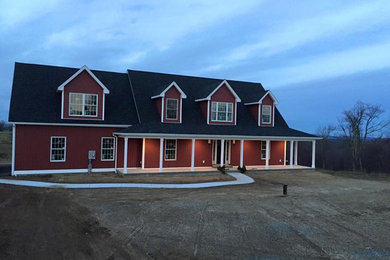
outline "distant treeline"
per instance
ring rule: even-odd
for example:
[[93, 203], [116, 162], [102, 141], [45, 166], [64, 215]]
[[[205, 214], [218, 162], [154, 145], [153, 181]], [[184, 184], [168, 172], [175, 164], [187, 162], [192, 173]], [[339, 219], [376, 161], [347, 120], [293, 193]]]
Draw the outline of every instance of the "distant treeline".
[[[353, 171], [353, 159], [349, 142], [340, 136], [339, 138], [331, 138], [317, 141], [316, 150], [316, 167], [328, 170], [339, 171]], [[361, 161], [362, 159], [362, 170], [368, 173], [390, 173], [390, 138], [370, 138], [365, 143], [362, 148]], [[301, 142], [299, 145], [299, 164], [310, 166], [311, 164], [311, 144], [307, 142]]]

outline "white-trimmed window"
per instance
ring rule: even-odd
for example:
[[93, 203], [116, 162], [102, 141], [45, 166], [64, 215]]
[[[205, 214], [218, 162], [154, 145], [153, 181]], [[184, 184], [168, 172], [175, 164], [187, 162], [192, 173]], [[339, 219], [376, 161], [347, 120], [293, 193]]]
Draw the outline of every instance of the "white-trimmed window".
[[265, 124], [271, 124], [271, 106], [269, 105], [262, 105], [262, 123]]
[[266, 141], [261, 141], [261, 159], [264, 160], [266, 159]]
[[69, 115], [72, 116], [81, 116], [96, 117], [97, 113], [98, 95], [96, 94], [73, 93], [70, 93], [69, 96]]
[[66, 158], [66, 137], [57, 136], [53, 136], [51, 137], [50, 148], [50, 162], [65, 162]]
[[212, 121], [227, 122], [232, 122], [233, 120], [233, 103], [221, 102], [212, 102], [211, 107], [211, 119]]
[[114, 159], [115, 143], [115, 139], [112, 137], [102, 137], [101, 144], [101, 160], [104, 161], [113, 161]]
[[176, 160], [177, 148], [177, 140], [175, 139], [166, 139], [165, 142], [165, 160], [168, 161], [172, 160]]
[[178, 99], [173, 99], [167, 98], [166, 101], [166, 119], [171, 120], [177, 120], [178, 118]]

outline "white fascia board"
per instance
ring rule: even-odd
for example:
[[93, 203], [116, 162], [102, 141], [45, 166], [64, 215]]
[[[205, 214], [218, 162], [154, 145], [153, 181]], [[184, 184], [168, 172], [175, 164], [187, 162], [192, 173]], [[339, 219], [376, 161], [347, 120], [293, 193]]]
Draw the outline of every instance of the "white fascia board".
[[239, 97], [227, 81], [228, 80], [223, 80], [210, 94], [205, 98], [209, 100], [210, 100], [212, 95], [220, 88], [225, 84], [230, 91], [232, 93], [236, 100], [236, 102], [241, 102], [241, 99]]
[[320, 137], [300, 137], [278, 136], [251, 136], [229, 135], [205, 135], [183, 134], [178, 134], [156, 133], [122, 133], [114, 132], [113, 134], [120, 137], [143, 138], [148, 138], [155, 139], [159, 138], [188, 139], [193, 139], [191, 138], [200, 139], [214, 139], [237, 140], [241, 139], [248, 140], [260, 140], [281, 141], [289, 140], [310, 141], [323, 139]]
[[198, 102], [207, 101], [211, 99], [209, 98], [205, 97], [207, 98], [196, 99], [195, 102]]
[[92, 73], [86, 65], [85, 65], [82, 67], [74, 74], [63, 83], [57, 88], [57, 91], [64, 91], [64, 87], [76, 77], [84, 71], [88, 71], [86, 72], [97, 82], [100, 87], [102, 87], [104, 95], [105, 94], [109, 94], [110, 92], [106, 86]]
[[270, 95], [273, 100], [275, 105], [277, 105], [279, 103], [275, 96], [273, 94], [270, 90], [268, 90], [259, 101], [258, 103], [261, 104], [264, 98], [268, 95]]
[[256, 105], [260, 103], [258, 102], [252, 102], [250, 103], [244, 103], [244, 105], [247, 105], [245, 106], [250, 105]]
[[45, 126], [69, 126], [88, 127], [107, 127], [122, 128], [126, 128], [131, 126], [133, 125], [121, 125], [97, 124], [85, 124], [67, 123], [45, 123], [19, 122], [8, 122], [17, 125], [26, 125]]
[[180, 94], [182, 99], [186, 99], [187, 97], [186, 95], [174, 80], [169, 86], [162, 91], [159, 95], [153, 96], [152, 95], [151, 99], [160, 98], [161, 98], [165, 97], [165, 93], [172, 87], [174, 87], [178, 90]]

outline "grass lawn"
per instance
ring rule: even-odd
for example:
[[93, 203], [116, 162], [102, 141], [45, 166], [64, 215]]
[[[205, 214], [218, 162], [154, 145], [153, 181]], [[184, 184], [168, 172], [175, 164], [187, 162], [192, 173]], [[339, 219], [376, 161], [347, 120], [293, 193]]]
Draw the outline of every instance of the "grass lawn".
[[3, 162], [5, 162], [6, 163], [11, 161], [12, 149], [12, 132], [10, 131], [0, 131], [0, 163]]

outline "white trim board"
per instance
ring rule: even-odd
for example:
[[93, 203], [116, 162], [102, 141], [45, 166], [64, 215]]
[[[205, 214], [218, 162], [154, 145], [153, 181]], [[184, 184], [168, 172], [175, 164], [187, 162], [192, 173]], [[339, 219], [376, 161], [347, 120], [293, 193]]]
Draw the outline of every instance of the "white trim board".
[[86, 65], [85, 65], [80, 68], [80, 69], [64, 82], [57, 88], [57, 91], [64, 91], [64, 87], [75, 78], [84, 71], [88, 71], [86, 72], [97, 82], [100, 87], [102, 87], [104, 95], [105, 94], [109, 94], [110, 92], [106, 86], [92, 73]]
[[126, 137], [139, 138], [148, 138], [155, 139], [159, 138], [176, 139], [193, 139], [191, 138], [200, 139], [206, 139], [204, 140], [212, 139], [219, 140], [223, 139], [228, 140], [237, 140], [241, 139], [250, 140], [267, 140], [276, 141], [295, 140], [306, 141], [321, 140], [323, 137], [299, 137], [277, 136], [256, 136], [234, 135], [204, 135], [198, 134], [200, 135], [188, 134], [178, 134], [156, 133], [124, 133], [114, 132], [113, 134], [117, 136], [122, 138]]
[[[13, 176], [20, 175], [32, 175], [32, 174], [36, 175], [43, 174], [57, 174], [76, 173], [88, 173], [88, 169], [58, 169], [54, 170], [15, 170]], [[115, 168], [93, 168], [92, 170], [92, 174], [94, 171], [95, 173], [102, 172], [115, 172]]]
[[220, 88], [225, 84], [230, 91], [233, 95], [235, 98], [236, 102], [241, 102], [241, 100], [237, 94], [230, 85], [227, 81], [228, 80], [223, 80], [208, 96], [204, 98], [196, 99], [195, 102], [199, 102], [209, 100], [211, 100], [211, 98], [214, 94]]
[[181, 98], [186, 99], [187, 97], [185, 93], [181, 89], [175, 81], [173, 81], [169, 86], [162, 91], [159, 95], [153, 96], [152, 95], [151, 99], [161, 98], [164, 98], [165, 97], [165, 93], [172, 87], [175, 87], [179, 92], [181, 96]]
[[68, 126], [87, 127], [103, 127], [108, 128], [106, 127], [119, 128], [126, 128], [131, 126], [133, 125], [118, 125], [100, 124], [85, 124], [67, 123], [43, 123], [25, 122], [8, 122], [17, 125], [25, 125], [44, 126]]

